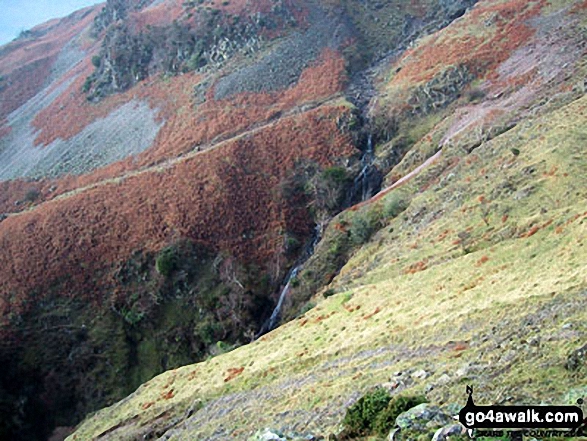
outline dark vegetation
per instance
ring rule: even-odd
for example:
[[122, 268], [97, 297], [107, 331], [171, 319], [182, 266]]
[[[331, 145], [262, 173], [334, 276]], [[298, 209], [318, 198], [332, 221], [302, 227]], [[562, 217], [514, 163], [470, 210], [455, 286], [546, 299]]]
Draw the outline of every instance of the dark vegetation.
[[344, 440], [350, 440], [374, 435], [382, 437], [386, 437], [394, 427], [396, 418], [402, 413], [420, 404], [427, 402], [426, 398], [422, 396], [396, 396], [392, 397], [386, 389], [382, 388], [377, 388], [362, 397], [354, 404], [347, 409], [346, 414], [342, 422], [343, 430], [337, 439]]
[[[329, 284], [356, 250], [368, 241], [379, 230], [384, 227], [394, 218], [398, 216], [406, 210], [410, 201], [399, 191], [388, 195], [377, 204], [372, 205], [354, 210], [348, 210], [332, 219], [328, 228], [314, 255], [307, 261], [297, 278], [298, 282], [291, 290], [285, 314], [285, 321], [304, 313], [304, 307], [311, 297], [323, 287]], [[327, 297], [335, 293], [328, 290], [323, 294]]]
[[108, 308], [86, 308], [84, 302], [77, 299], [65, 299], [59, 295], [59, 284], [55, 284], [48, 295], [25, 314], [13, 314], [12, 319], [19, 331], [8, 340], [0, 343], [3, 374], [0, 378], [0, 411], [4, 415], [14, 415], [13, 419], [2, 419], [0, 426], [0, 439], [46, 439], [52, 427], [73, 425], [87, 414], [133, 392], [138, 386], [161, 372], [204, 359], [249, 341], [260, 324], [256, 321], [270, 312], [271, 306], [266, 299], [270, 281], [254, 267], [241, 267], [229, 256], [215, 254], [189, 241], [179, 241], [155, 254], [138, 253], [116, 269], [117, 285], [107, 303]]

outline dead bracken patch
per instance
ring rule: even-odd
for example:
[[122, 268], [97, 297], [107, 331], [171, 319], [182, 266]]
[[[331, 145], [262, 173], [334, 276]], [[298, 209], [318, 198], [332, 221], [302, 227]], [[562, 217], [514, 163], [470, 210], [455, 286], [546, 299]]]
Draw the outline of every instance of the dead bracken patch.
[[382, 311], [380, 307], [377, 307], [372, 313], [364, 315], [363, 318], [365, 320], [367, 320], [371, 318], [375, 315]]
[[244, 367], [241, 367], [237, 368], [229, 368], [227, 372], [227, 375], [224, 380], [225, 383], [231, 381], [237, 377], [238, 376], [242, 374], [245, 368]]
[[146, 410], [153, 406], [156, 403], [154, 402], [148, 402], [144, 403], [141, 407], [142, 410]]
[[173, 398], [175, 396], [174, 391], [175, 390], [171, 389], [167, 391], [162, 393], [161, 395], [161, 399], [165, 400], [169, 400]]
[[425, 259], [424, 260], [411, 264], [409, 267], [404, 270], [404, 274], [414, 274], [418, 272], [425, 271], [428, 267], [428, 261], [429, 260]]
[[553, 219], [549, 220], [543, 224], [537, 225], [532, 226], [529, 230], [523, 233], [518, 237], [522, 238], [528, 238], [534, 235], [542, 229], [543, 229], [549, 226], [553, 223]]
[[489, 257], [485, 256], [483, 256], [476, 262], [476, 266], [479, 267], [485, 263], [489, 261]]

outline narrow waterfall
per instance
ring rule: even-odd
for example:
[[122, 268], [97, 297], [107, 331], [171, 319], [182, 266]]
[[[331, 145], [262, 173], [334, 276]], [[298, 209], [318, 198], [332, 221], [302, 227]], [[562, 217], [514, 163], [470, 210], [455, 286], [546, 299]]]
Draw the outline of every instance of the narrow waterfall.
[[365, 201], [372, 197], [378, 191], [381, 184], [381, 177], [379, 172], [373, 164], [375, 157], [374, 152], [373, 139], [371, 134], [368, 134], [367, 143], [361, 159], [361, 170], [354, 179], [353, 184], [349, 192], [346, 205], [350, 206], [356, 203]]
[[[373, 139], [370, 133], [367, 138], [367, 142], [361, 160], [361, 170], [354, 180], [347, 197], [347, 206], [364, 201], [370, 198], [379, 191], [382, 179], [380, 173], [373, 164], [375, 157], [374, 152]], [[284, 302], [290, 290], [292, 282], [297, 276], [306, 262], [313, 254], [316, 246], [321, 239], [323, 225], [317, 224], [315, 228], [311, 243], [307, 246], [297, 263], [288, 273], [283, 287], [280, 293], [278, 301], [270, 317], [264, 324], [255, 338], [258, 338], [276, 328], [279, 323]]]
[[276, 326], [279, 320], [283, 303], [289, 291], [292, 280], [296, 277], [299, 272], [301, 268], [301, 263], [290, 271], [285, 285], [280, 294], [278, 302], [271, 315], [268, 322], [267, 327], [267, 332], [273, 330]]
[[281, 291], [277, 304], [267, 322], [263, 326], [257, 336], [257, 338], [266, 333], [276, 328], [281, 317], [281, 312], [285, 298], [286, 298], [291, 286], [292, 281], [295, 279], [305, 263], [313, 254], [316, 246], [321, 239], [322, 231], [322, 224], [317, 224], [315, 227], [313, 236], [311, 241], [304, 251], [298, 262], [290, 271], [287, 276], [285, 285]]

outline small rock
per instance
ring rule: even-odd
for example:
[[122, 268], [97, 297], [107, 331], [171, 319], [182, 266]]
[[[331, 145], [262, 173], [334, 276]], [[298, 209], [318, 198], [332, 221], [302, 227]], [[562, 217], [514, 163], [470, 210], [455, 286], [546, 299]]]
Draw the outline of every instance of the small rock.
[[447, 385], [447, 384], [451, 382], [452, 378], [447, 374], [446, 373], [442, 375], [441, 375], [436, 382], [436, 385], [441, 386]]
[[249, 441], [287, 441], [283, 434], [278, 431], [272, 430], [267, 428], [262, 431], [256, 433], [253, 437], [249, 438]]
[[571, 329], [573, 328], [573, 324], [571, 323], [567, 323], [562, 326], [562, 329], [565, 330]]
[[411, 374], [411, 377], [414, 379], [420, 379], [420, 380], [428, 378], [430, 375], [428, 372], [422, 369], [420, 369]]
[[463, 408], [463, 404], [452, 403], [448, 403], [444, 408], [446, 413], [450, 415], [453, 415], [453, 419], [457, 416], [462, 408]]
[[500, 363], [507, 364], [513, 361], [516, 357], [518, 353], [516, 350], [510, 349], [505, 354], [504, 353], [500, 359]]
[[397, 390], [401, 385], [402, 387], [403, 383], [399, 381], [392, 381], [390, 382], [389, 382], [381, 384], [381, 387], [389, 391], [390, 392]]
[[465, 433], [465, 429], [462, 425], [458, 424], [452, 424], [440, 428], [436, 431], [431, 441], [446, 441], [449, 437], [462, 435]]
[[390, 441], [396, 441], [397, 436], [400, 430], [401, 429], [395, 428], [389, 434], [387, 440]]
[[575, 388], [566, 393], [564, 399], [564, 403], [562, 404], [577, 405], [579, 400], [583, 400], [584, 403], [587, 402], [587, 386]]
[[401, 430], [422, 431], [432, 428], [446, 425], [453, 422], [451, 416], [443, 412], [440, 408], [429, 403], [423, 403], [399, 415], [396, 419], [396, 424]]
[[540, 346], [540, 337], [538, 336], [533, 336], [535, 337], [531, 337], [528, 341], [528, 345], [533, 347], [537, 347]]
[[565, 366], [566, 370], [575, 371], [579, 369], [585, 365], [587, 360], [587, 345], [586, 345], [572, 352], [568, 357]]

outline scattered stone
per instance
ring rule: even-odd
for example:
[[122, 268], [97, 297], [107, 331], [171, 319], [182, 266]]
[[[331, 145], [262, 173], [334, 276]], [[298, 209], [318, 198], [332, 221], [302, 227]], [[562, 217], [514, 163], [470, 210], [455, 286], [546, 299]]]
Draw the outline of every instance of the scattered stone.
[[[293, 432], [291, 433], [283, 434], [282, 432], [272, 429], [267, 428], [263, 430], [258, 432], [247, 440], [250, 441], [319, 441], [324, 440], [324, 436], [318, 436], [311, 434], [302, 434]], [[328, 439], [331, 440], [336, 441], [336, 436], [333, 434], [331, 434]]]
[[567, 370], [574, 371], [578, 370], [586, 364], [587, 358], [587, 345], [584, 346], [572, 352], [568, 357], [565, 366]]
[[436, 382], [436, 385], [440, 386], [444, 386], [451, 382], [452, 379], [448, 374], [444, 373], [446, 374], [441, 375]]
[[566, 393], [564, 399], [564, 404], [577, 405], [579, 400], [583, 400], [583, 404], [587, 402], [587, 386], [582, 386], [584, 387], [575, 388]]
[[285, 437], [281, 432], [267, 428], [262, 431], [256, 433], [253, 437], [249, 438], [249, 441], [288, 441]]
[[445, 441], [449, 439], [449, 437], [463, 435], [466, 430], [462, 425], [458, 424], [452, 424], [440, 428], [436, 431], [431, 441]]
[[528, 345], [534, 347], [539, 347], [540, 345], [540, 337], [538, 336], [533, 336], [535, 337], [531, 337], [528, 341]]
[[431, 375], [428, 372], [422, 369], [420, 369], [411, 374], [411, 377], [414, 379], [418, 379], [422, 380], [427, 378]]
[[460, 411], [464, 406], [465, 403], [457, 404], [459, 403], [448, 403], [444, 408], [446, 413], [453, 416], [453, 420], [454, 418], [456, 420]]
[[381, 387], [389, 391], [389, 392], [393, 392], [397, 391], [400, 387], [404, 386], [404, 383], [400, 381], [392, 381], [385, 383], [381, 384]]
[[425, 431], [431, 428], [447, 425], [453, 422], [451, 416], [443, 412], [440, 408], [429, 403], [423, 403], [399, 415], [396, 420], [396, 424], [401, 430], [412, 431]]

